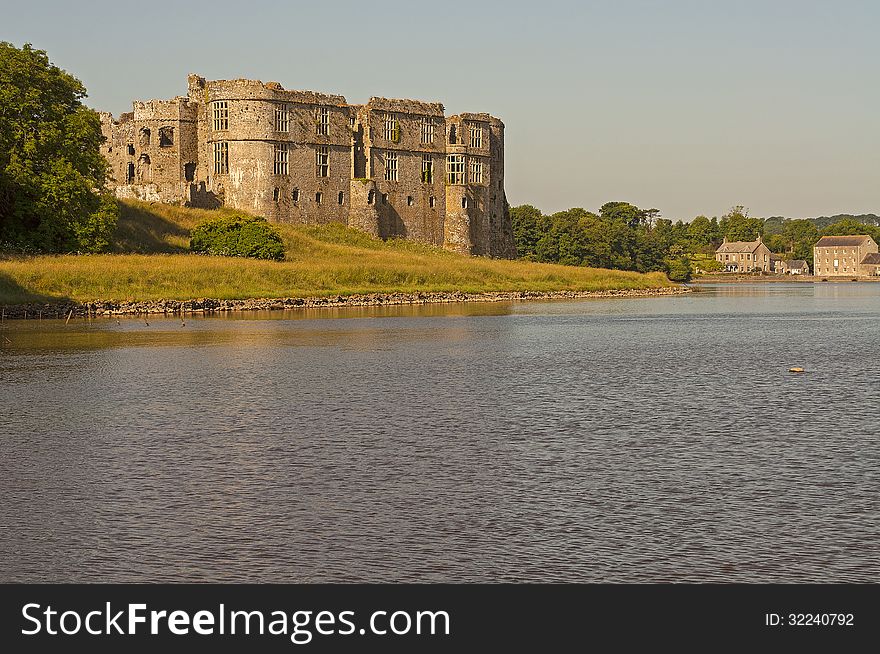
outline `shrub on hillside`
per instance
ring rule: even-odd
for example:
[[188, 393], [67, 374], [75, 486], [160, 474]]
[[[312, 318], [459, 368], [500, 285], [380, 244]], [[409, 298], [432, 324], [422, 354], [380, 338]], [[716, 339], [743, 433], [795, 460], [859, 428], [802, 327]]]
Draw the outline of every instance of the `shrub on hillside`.
[[692, 271], [689, 259], [683, 257], [681, 258], [667, 261], [667, 275], [670, 280], [674, 282], [686, 282], [691, 279]]
[[278, 232], [263, 218], [247, 216], [222, 216], [203, 223], [191, 231], [190, 251], [194, 252], [219, 256], [233, 256], [272, 260], [282, 260], [284, 256], [284, 244]]
[[722, 271], [724, 267], [723, 263], [718, 261], [714, 259], [703, 259], [696, 262], [695, 266], [701, 270], [709, 273]]

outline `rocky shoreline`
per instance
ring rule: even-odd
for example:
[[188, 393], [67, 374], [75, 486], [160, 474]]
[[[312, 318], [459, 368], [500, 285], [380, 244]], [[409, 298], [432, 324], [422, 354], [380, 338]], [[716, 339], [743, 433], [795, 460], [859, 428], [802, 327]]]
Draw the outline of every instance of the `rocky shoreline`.
[[459, 292], [374, 294], [320, 297], [239, 299], [235, 300], [201, 299], [181, 301], [167, 300], [145, 301], [99, 301], [83, 303], [65, 302], [20, 304], [1, 307], [0, 319], [12, 319], [63, 318], [93, 316], [148, 315], [163, 314], [170, 315], [203, 314], [243, 311], [267, 311], [346, 307], [412, 305], [472, 302], [504, 302], [559, 299], [600, 298], [629, 298], [678, 295], [692, 292], [688, 287], [677, 286], [665, 288], [594, 291], [581, 291], [470, 293]]

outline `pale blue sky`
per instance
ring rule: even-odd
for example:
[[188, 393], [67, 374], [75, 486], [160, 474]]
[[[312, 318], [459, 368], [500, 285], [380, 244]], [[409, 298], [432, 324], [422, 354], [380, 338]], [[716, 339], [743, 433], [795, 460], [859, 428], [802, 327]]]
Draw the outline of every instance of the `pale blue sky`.
[[880, 212], [880, 4], [877, 0], [799, 1], [790, 0], [666, 1], [641, 0], [508, 2], [427, 1], [283, 2], [217, 0], [209, 3], [16, 1], [0, 0], [0, 39], [46, 49], [55, 63], [81, 78], [89, 90], [88, 105], [117, 114], [130, 109], [131, 100], [184, 95], [189, 71], [211, 78], [245, 77], [279, 81], [286, 87], [340, 93], [351, 102], [362, 102], [372, 95], [442, 101], [449, 112], [486, 111], [503, 119], [507, 127], [507, 194], [511, 204], [532, 203], [548, 212], [578, 206], [596, 210], [605, 201], [622, 200], [660, 209], [666, 217], [689, 219], [698, 214], [719, 215], [736, 203], [750, 207], [753, 215], [811, 216], [843, 212]]

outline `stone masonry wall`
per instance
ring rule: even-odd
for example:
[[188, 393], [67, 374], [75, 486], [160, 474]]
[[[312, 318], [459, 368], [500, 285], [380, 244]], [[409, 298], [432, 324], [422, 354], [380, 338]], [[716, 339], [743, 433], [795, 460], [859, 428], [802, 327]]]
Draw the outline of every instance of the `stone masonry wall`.
[[[403, 236], [463, 253], [507, 257], [516, 255], [503, 186], [503, 122], [486, 114], [464, 114], [445, 118], [443, 104], [372, 97], [366, 105], [349, 105], [343, 96], [285, 89], [279, 83], [250, 80], [209, 80], [190, 74], [187, 97], [134, 103], [134, 111], [116, 119], [102, 113], [102, 127], [107, 142], [102, 150], [113, 170], [112, 184], [118, 196], [207, 207], [226, 205], [267, 217], [270, 221], [308, 224], [341, 222], [384, 238]], [[448, 155], [463, 156], [464, 174], [453, 179], [448, 173]]]
[[[444, 191], [445, 147], [443, 108], [440, 104], [372, 97], [356, 116], [356, 127], [363, 127], [366, 164], [365, 176], [373, 180], [377, 190], [377, 205], [380, 223], [380, 235], [384, 238], [398, 236], [442, 246], [445, 211]], [[432, 127], [430, 139], [422, 139], [424, 120]], [[431, 162], [431, 174], [424, 177], [423, 164], [425, 157]], [[391, 174], [391, 158], [396, 157], [396, 175]]]
[[[134, 112], [121, 115], [117, 122], [108, 114], [101, 114], [102, 130], [106, 139], [103, 151], [111, 166], [113, 182], [118, 196], [153, 201], [174, 202], [186, 197], [188, 190], [187, 176], [194, 177], [194, 166], [199, 157], [195, 135], [196, 107], [183, 98], [166, 101], [133, 102]], [[187, 165], [193, 166], [192, 173]]]

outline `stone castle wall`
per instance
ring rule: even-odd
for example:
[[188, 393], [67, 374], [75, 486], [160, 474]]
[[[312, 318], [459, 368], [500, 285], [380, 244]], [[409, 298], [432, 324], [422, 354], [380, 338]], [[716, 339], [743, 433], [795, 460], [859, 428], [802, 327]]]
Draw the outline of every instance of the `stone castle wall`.
[[267, 217], [270, 221], [309, 224], [341, 222], [384, 238], [403, 237], [447, 248], [460, 253], [507, 257], [516, 255], [504, 192], [504, 123], [486, 114], [463, 114], [446, 118], [442, 104], [372, 97], [366, 105], [349, 105], [343, 96], [283, 89], [280, 84], [246, 80], [209, 81], [191, 74], [187, 97], [134, 103], [134, 111], [115, 119], [102, 113], [102, 127], [107, 140], [102, 151], [112, 166], [114, 189], [118, 196], [204, 207], [229, 206]]

